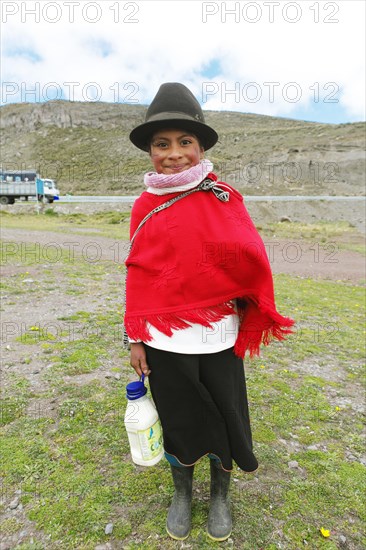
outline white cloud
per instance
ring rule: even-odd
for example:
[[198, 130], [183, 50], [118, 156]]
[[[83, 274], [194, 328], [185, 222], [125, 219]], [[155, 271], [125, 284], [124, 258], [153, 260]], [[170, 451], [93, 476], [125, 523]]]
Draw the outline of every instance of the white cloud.
[[[182, 81], [200, 98], [205, 99], [204, 108], [234, 110], [284, 116], [290, 116], [315, 101], [336, 98], [340, 103], [326, 106], [344, 110], [351, 118], [364, 119], [365, 90], [364, 85], [364, 35], [365, 3], [357, 0], [320, 1], [234, 2], [167, 1], [146, 0], [141, 2], [80, 1], [28, 2], [2, 2], [3, 42], [3, 82], [14, 83], [3, 89], [3, 102], [44, 100], [56, 90], [46, 84], [54, 81], [67, 96], [71, 86], [64, 83], [75, 82], [73, 100], [90, 99], [92, 88], [88, 83], [97, 82], [101, 100], [108, 101], [135, 99], [144, 104], [149, 102], [163, 81]], [[214, 59], [221, 74], [205, 74], [205, 69]], [[40, 86], [35, 95], [25, 93], [25, 89], [35, 88], [37, 82]], [[211, 95], [202, 98], [202, 92], [207, 90], [207, 82], [211, 83]], [[25, 54], [27, 49], [42, 58], [37, 61]], [[73, 7], [75, 22], [69, 22]], [[30, 9], [38, 11], [36, 20]], [[13, 45], [16, 37], [18, 56]]]

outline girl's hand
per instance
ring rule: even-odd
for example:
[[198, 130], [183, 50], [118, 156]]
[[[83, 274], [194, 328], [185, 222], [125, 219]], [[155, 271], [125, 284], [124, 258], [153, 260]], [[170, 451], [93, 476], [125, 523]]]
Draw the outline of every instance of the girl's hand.
[[145, 349], [142, 343], [131, 343], [130, 360], [130, 364], [135, 370], [139, 377], [143, 374], [147, 377], [151, 372], [147, 364], [146, 359], [146, 354]]

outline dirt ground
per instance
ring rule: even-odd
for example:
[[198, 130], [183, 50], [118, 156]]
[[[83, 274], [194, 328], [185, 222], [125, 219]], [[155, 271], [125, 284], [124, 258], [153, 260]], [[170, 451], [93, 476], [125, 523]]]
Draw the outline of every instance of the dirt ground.
[[[65, 329], [56, 326], [55, 319], [71, 315], [78, 311], [96, 311], [108, 303], [108, 287], [91, 286], [93, 282], [88, 282], [84, 292], [76, 295], [68, 295], [66, 291], [68, 282], [60, 276], [53, 290], [47, 292], [47, 299], [35, 300], [33, 292], [27, 292], [16, 296], [3, 292], [1, 318], [3, 351], [2, 360], [5, 374], [10, 367], [12, 372], [29, 378], [33, 390], [40, 391], [44, 382], [39, 382], [39, 374], [44, 368], [44, 357], [36, 357], [33, 345], [17, 345], [14, 339], [34, 325], [49, 326], [51, 331]], [[94, 235], [90, 236], [72, 233], [72, 227], [67, 233], [32, 231], [2, 228], [1, 235], [4, 242], [17, 243], [23, 256], [27, 257], [27, 243], [37, 243], [37, 261], [27, 266], [5, 262], [0, 271], [3, 280], [27, 272], [22, 284], [26, 288], [32, 289], [37, 283], [44, 284], [45, 280], [42, 273], [50, 264], [47, 258], [56, 254], [62, 249], [75, 261], [89, 261], [94, 262], [97, 254], [99, 260], [109, 260], [122, 264], [127, 253], [128, 243]], [[273, 272], [277, 274], [283, 273], [301, 277], [310, 277], [314, 279], [341, 281], [351, 284], [360, 284], [366, 280], [365, 257], [359, 253], [341, 249], [335, 239], [329, 243], [311, 242], [299, 239], [283, 239], [265, 236], [264, 241]], [[106, 283], [121, 285], [120, 302], [116, 302], [116, 308], [121, 310], [123, 299], [123, 273], [110, 272], [107, 276]], [[98, 377], [103, 380], [109, 368], [114, 367], [106, 362]], [[32, 355], [32, 361], [28, 364], [24, 363], [24, 356]], [[88, 375], [82, 375], [80, 383], [88, 383]], [[7, 383], [6, 375], [3, 380], [3, 390]], [[92, 373], [91, 377], [96, 377], [96, 373]], [[74, 383], [78, 377], [73, 377]]]
[[[108, 303], [108, 282], [121, 284], [121, 308], [123, 274], [114, 272], [107, 276], [107, 284], [98, 289], [90, 280], [83, 293], [69, 296], [65, 291], [67, 282], [60, 278], [52, 291], [47, 291], [47, 299], [35, 301], [33, 293], [24, 293], [18, 296], [3, 294], [2, 301], [1, 323], [6, 329], [6, 334], [2, 331], [3, 348], [2, 359], [4, 372], [3, 389], [7, 388], [8, 372], [28, 378], [31, 390], [38, 393], [45, 389], [41, 376], [49, 366], [40, 352], [35, 351], [31, 345], [18, 345], [15, 340], [20, 326], [29, 327], [36, 324], [44, 325], [54, 323], [57, 318], [70, 315], [78, 311], [95, 311]], [[329, 243], [311, 242], [299, 239], [283, 239], [272, 237], [263, 237], [274, 273], [285, 273], [298, 276], [346, 282], [352, 284], [358, 284], [365, 280], [365, 260], [362, 254], [341, 249], [336, 239]], [[22, 285], [30, 288], [37, 283], [38, 279], [44, 279], [41, 272], [48, 266], [46, 251], [50, 253], [62, 249], [71, 254], [80, 255], [87, 261], [97, 252], [99, 259], [122, 263], [127, 253], [128, 243], [107, 238], [93, 235], [73, 233], [70, 227], [66, 233], [21, 230], [2, 228], [1, 235], [2, 241], [16, 243], [26, 251], [26, 243], [38, 243], [41, 260], [27, 266], [5, 263], [1, 270], [1, 277], [6, 278], [28, 271]], [[5, 550], [17, 547], [23, 539], [31, 537], [47, 547], [47, 537], [36, 529], [34, 523], [28, 520], [21, 504], [14, 506], [14, 497], [5, 501], [5, 519], [16, 518], [23, 526], [21, 534], [8, 535], [2, 539], [1, 548]], [[71, 377], [74, 384], [86, 384], [92, 379], [98, 378], [102, 382], [111, 377], [111, 370], [115, 366], [110, 358], [97, 372]], [[363, 407], [363, 393], [359, 384], [355, 382], [351, 406], [357, 414]], [[36, 399], [37, 405], [48, 410], [49, 417], [57, 413], [57, 400], [50, 398], [43, 403]], [[333, 372], [330, 364], [328, 372], [330, 379], [337, 379], [344, 374]], [[32, 400], [27, 412], [31, 416], [36, 413], [32, 408]], [[24, 358], [28, 355], [32, 357], [29, 363]], [[322, 377], [327, 374], [322, 366]], [[314, 372], [314, 364], [310, 369]]]
[[[7, 295], [6, 291], [2, 294], [1, 331], [3, 348], [2, 361], [5, 374], [10, 364], [12, 372], [28, 377], [35, 391], [40, 390], [39, 376], [40, 370], [44, 368], [44, 358], [34, 356], [34, 348], [30, 345], [17, 345], [14, 339], [33, 325], [50, 326], [51, 332], [55, 319], [73, 314], [77, 311], [95, 311], [108, 303], [108, 287], [92, 287], [90, 282], [83, 293], [72, 295], [65, 293], [67, 282], [60, 277], [52, 290], [47, 292], [47, 299], [35, 300], [33, 292], [25, 292], [18, 296]], [[110, 260], [122, 265], [127, 253], [128, 243], [108, 238], [92, 235], [73, 233], [70, 226], [67, 233], [35, 231], [2, 228], [1, 237], [4, 242], [16, 243], [23, 256], [27, 258], [27, 243], [37, 243], [37, 261], [26, 266], [22, 264], [6, 263], [6, 257], [0, 272], [4, 281], [8, 278], [26, 273], [22, 283], [24, 288], [33, 289], [38, 284], [44, 284], [45, 278], [42, 273], [52, 262], [47, 259], [63, 250], [70, 255], [70, 259], [76, 259], [75, 265], [80, 261], [94, 262], [97, 254], [98, 260]], [[326, 280], [341, 281], [352, 284], [364, 283], [366, 279], [365, 257], [360, 253], [341, 249], [336, 239], [325, 243], [314, 242], [298, 239], [282, 239], [274, 237], [263, 237], [273, 272], [277, 274], [283, 273], [295, 276]], [[123, 295], [123, 274], [110, 271], [105, 282], [121, 286], [120, 301], [116, 303], [116, 309], [122, 309]], [[24, 358], [28, 354], [32, 355], [32, 363], [24, 364]], [[88, 377], [84, 375], [80, 377], [86, 382]], [[104, 378], [106, 372], [101, 372], [100, 377]], [[6, 385], [6, 376], [2, 383]], [[106, 364], [105, 370], [111, 367]], [[359, 241], [363, 241], [362, 234]], [[79, 232], [80, 228], [74, 230]]]
[[[365, 280], [366, 269], [364, 256], [359, 253], [340, 249], [339, 239], [335, 238], [328, 242], [308, 241], [296, 238], [263, 237], [264, 242], [271, 265], [274, 273], [285, 273], [296, 276], [317, 278], [358, 283]], [[57, 232], [29, 231], [18, 229], [1, 228], [1, 238], [6, 242], [37, 243], [44, 255], [55, 253], [61, 248], [71, 254], [77, 255], [81, 253], [85, 256], [98, 254], [99, 259], [114, 261], [120, 263], [124, 261], [128, 247], [128, 243], [94, 235], [97, 230], [85, 230], [85, 235], [73, 234], [71, 227], [67, 235]], [[10, 265], [4, 265], [3, 270], [3, 276], [10, 275], [8, 271], [14, 268]], [[93, 233], [92, 237], [87, 235], [88, 231]], [[360, 235], [360, 244], [364, 241]], [[80, 227], [74, 231], [80, 232]]]

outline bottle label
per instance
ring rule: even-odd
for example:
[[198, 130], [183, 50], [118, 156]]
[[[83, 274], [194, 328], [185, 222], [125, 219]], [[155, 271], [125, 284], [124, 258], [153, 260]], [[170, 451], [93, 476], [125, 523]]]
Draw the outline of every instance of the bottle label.
[[162, 440], [163, 442], [161, 425], [158, 419], [154, 424], [154, 425], [145, 430], [139, 430], [137, 433], [140, 445], [143, 460], [150, 460], [156, 457], [161, 453], [162, 449]]

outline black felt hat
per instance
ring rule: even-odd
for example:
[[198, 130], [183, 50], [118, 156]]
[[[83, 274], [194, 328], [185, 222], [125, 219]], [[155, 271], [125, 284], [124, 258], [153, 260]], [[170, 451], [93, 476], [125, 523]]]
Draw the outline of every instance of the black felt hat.
[[144, 123], [136, 127], [130, 134], [130, 139], [135, 146], [145, 151], [149, 151], [149, 143], [153, 134], [160, 129], [171, 128], [184, 129], [194, 134], [199, 140], [204, 149], [208, 150], [217, 142], [218, 138], [216, 131], [206, 124], [201, 107], [197, 100], [189, 89], [184, 85], [180, 83], [164, 83], [160, 87], [157, 93], [147, 111]]

